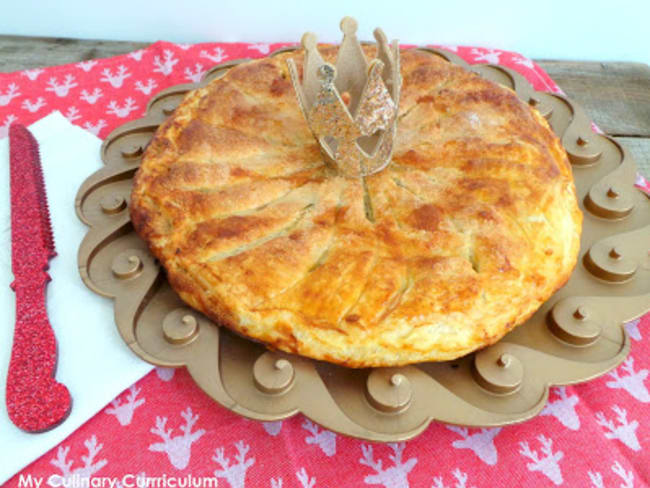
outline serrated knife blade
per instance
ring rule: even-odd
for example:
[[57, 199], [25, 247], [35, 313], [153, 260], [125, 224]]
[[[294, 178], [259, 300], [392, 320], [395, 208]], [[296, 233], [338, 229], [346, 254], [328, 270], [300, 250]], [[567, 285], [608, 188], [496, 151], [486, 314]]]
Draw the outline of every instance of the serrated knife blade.
[[71, 405], [71, 399], [68, 389], [54, 378], [57, 361], [57, 348], [55, 336], [47, 315], [45, 293], [47, 284], [51, 279], [48, 273], [49, 260], [56, 255], [37, 140], [25, 126], [13, 123], [9, 128], [12, 256], [12, 269], [14, 280], [11, 286], [16, 296], [16, 318], [11, 356], [6, 385], [6, 404], [9, 417], [16, 426], [28, 432], [41, 432], [52, 428], [67, 418]]

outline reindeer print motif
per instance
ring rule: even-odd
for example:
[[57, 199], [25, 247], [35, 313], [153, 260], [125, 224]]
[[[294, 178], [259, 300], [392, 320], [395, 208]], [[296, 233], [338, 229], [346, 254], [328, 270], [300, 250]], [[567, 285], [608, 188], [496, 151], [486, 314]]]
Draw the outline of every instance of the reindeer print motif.
[[149, 445], [148, 450], [156, 452], [165, 452], [171, 464], [176, 468], [181, 470], [187, 467], [191, 456], [191, 446], [205, 433], [205, 429], [200, 429], [192, 433], [192, 428], [200, 416], [193, 414], [189, 406], [185, 411], [181, 412], [181, 416], [186, 422], [179, 427], [183, 435], [172, 437], [173, 428], [166, 429], [167, 417], [156, 417], [156, 426], [150, 430], [151, 433], [159, 436], [163, 441]]
[[303, 466], [297, 473], [296, 471], [296, 476], [302, 488], [314, 488], [316, 481], [316, 477], [310, 477]]
[[178, 59], [174, 57], [174, 53], [170, 50], [164, 50], [163, 59], [156, 55], [154, 58], [154, 63], [155, 68], [153, 70], [154, 72], [158, 72], [166, 76], [172, 73], [174, 66], [178, 63]]
[[156, 367], [155, 369], [157, 377], [160, 379], [167, 382], [172, 380], [175, 374], [175, 368], [163, 367]]
[[79, 111], [75, 106], [70, 106], [64, 115], [70, 123], [81, 118], [81, 114], [80, 116]]
[[489, 465], [495, 465], [498, 459], [498, 455], [494, 443], [494, 439], [501, 430], [501, 428], [484, 428], [477, 432], [470, 435], [467, 427], [447, 426], [448, 429], [460, 435], [462, 439], [455, 440], [451, 445], [457, 449], [470, 449], [485, 463]]
[[125, 79], [131, 76], [127, 69], [125, 65], [120, 65], [117, 69], [114, 75], [109, 68], [105, 68], [102, 72], [102, 76], [100, 79], [100, 81], [108, 83], [115, 88], [121, 88]]
[[211, 54], [205, 50], [201, 50], [200, 57], [207, 58], [212, 62], [217, 64], [222, 62], [229, 57], [221, 47], [215, 47]]
[[4, 123], [0, 126], [0, 139], [7, 137], [10, 125], [18, 120], [16, 116], [12, 114], [9, 114], [5, 119]]
[[248, 46], [248, 49], [252, 50], [256, 50], [260, 53], [264, 55], [265, 55], [269, 54], [270, 50], [270, 45], [266, 43], [258, 43], [256, 44], [252, 44]]
[[151, 94], [153, 89], [154, 89], [158, 86], [155, 80], [149, 78], [146, 84], [145, 84], [141, 81], [136, 81], [135, 85], [135, 89], [141, 92], [146, 95], [150, 95]]
[[575, 409], [576, 404], [579, 402], [579, 398], [575, 394], [568, 396], [567, 393], [566, 387], [562, 386], [555, 389], [559, 396], [559, 398], [554, 401], [549, 401], [540, 414], [541, 416], [549, 415], [553, 416], [566, 427], [571, 430], [579, 430], [580, 426], [580, 419]]
[[83, 125], [84, 128], [93, 134], [97, 136], [101, 131], [101, 130], [107, 126], [107, 124], [104, 119], [100, 119], [94, 124], [89, 123], [91, 122], [85, 122]]
[[[633, 397], [637, 400], [643, 403], [650, 403], [650, 393], [644, 383], [648, 375], [648, 371], [646, 368], [635, 372], [634, 365], [634, 358], [631, 356], [626, 359], [621, 367], [609, 374], [612, 379], [605, 384], [610, 388], [615, 389], [624, 389]], [[618, 375], [621, 368], [627, 374], [623, 376]]]
[[211, 459], [219, 464], [222, 469], [214, 471], [214, 476], [218, 478], [224, 478], [230, 484], [231, 488], [244, 488], [247, 470], [255, 463], [255, 458], [246, 459], [246, 456], [251, 447], [241, 440], [234, 444], [238, 452], [235, 456], [236, 463], [231, 465], [229, 458], [224, 457], [224, 447], [215, 448], [215, 454]]
[[532, 460], [532, 462], [527, 464], [528, 470], [534, 472], [539, 471], [550, 479], [554, 484], [559, 485], [563, 483], [563, 478], [559, 464], [564, 455], [562, 451], [553, 452], [552, 447], [553, 441], [543, 435], [537, 436], [542, 446], [541, 451], [544, 457], [540, 458], [537, 451], [532, 451], [527, 442], [520, 442], [520, 454]]
[[185, 79], [193, 83], [197, 83], [201, 81], [205, 72], [201, 63], [195, 63], [195, 69], [193, 70], [189, 67], [185, 68], [184, 75], [185, 73]]
[[92, 92], [88, 92], [85, 88], [81, 92], [80, 99], [87, 102], [87, 103], [92, 105], [96, 103], [98, 99], [102, 97], [104, 92], [99, 88], [94, 88]]
[[501, 52], [496, 50], [490, 49], [481, 49], [475, 48], [471, 50], [471, 54], [475, 56], [474, 62], [484, 61], [491, 64], [498, 64], [500, 59]]
[[276, 421], [262, 422], [263, 427], [266, 432], [270, 435], [273, 436], [277, 436], [280, 432], [282, 428], [283, 423], [280, 419], [280, 421]]
[[104, 445], [98, 444], [95, 434], [88, 439], [83, 443], [87, 450], [87, 455], [81, 457], [83, 465], [73, 469], [74, 460], [67, 460], [67, 456], [70, 450], [70, 446], [59, 446], [56, 458], [50, 459], [50, 464], [59, 469], [60, 474], [49, 476], [48, 483], [52, 487], [71, 486], [70, 481], [74, 477], [75, 482], [87, 482], [90, 478], [107, 464], [107, 459], [102, 459], [95, 462], [95, 458]]
[[16, 97], [20, 96], [19, 87], [14, 82], [8, 85], [7, 89], [4, 93], [0, 91], [0, 106], [6, 106]]
[[510, 59], [515, 63], [524, 66], [530, 69], [534, 69], [534, 65], [532, 61], [528, 58], [519, 55], [515, 55]]
[[23, 100], [21, 107], [31, 113], [35, 113], [47, 104], [43, 97], [39, 97], [33, 102], [29, 99]]
[[388, 446], [392, 450], [392, 454], [388, 456], [393, 465], [384, 469], [382, 460], [374, 461], [373, 448], [371, 445], [361, 445], [363, 457], [359, 461], [360, 464], [367, 466], [374, 470], [375, 474], [365, 476], [364, 482], [370, 485], [374, 484], [381, 485], [385, 488], [409, 488], [408, 475], [418, 461], [415, 457], [409, 459], [404, 462], [402, 458], [405, 447], [405, 443], [389, 443]]
[[129, 393], [127, 394], [125, 403], [121, 403], [121, 399], [117, 398], [112, 401], [110, 406], [105, 409], [105, 413], [115, 416], [119, 423], [123, 426], [129, 425], [131, 423], [135, 409], [145, 403], [145, 399], [136, 399], [141, 390], [134, 385], [129, 388]]
[[128, 57], [138, 62], [140, 62], [145, 51], [142, 49], [131, 52], [131, 53], [128, 54]]
[[636, 434], [636, 431], [639, 425], [638, 421], [633, 420], [630, 424], [627, 419], [627, 411], [614, 404], [611, 408], [615, 412], [618, 425], [612, 420], [607, 419], [602, 412], [596, 412], [597, 424], [607, 429], [604, 434], [607, 439], [617, 439], [634, 451], [640, 451], [641, 447]]
[[76, 64], [76, 66], [82, 70], [87, 73], [91, 71], [94, 66], [98, 64], [98, 60], [85, 60], [87, 61], [82, 61]]
[[106, 113], [114, 115], [119, 118], [123, 118], [127, 117], [130, 113], [139, 107], [135, 105], [135, 101], [132, 97], [127, 97], [123, 105], [121, 106], [114, 100], [111, 101], [107, 107], [108, 109]]
[[[474, 487], [468, 487], [467, 484], [468, 475], [460, 470], [461, 469], [456, 468], [452, 473], [456, 481], [454, 488], [476, 488]], [[432, 488], [448, 488], [444, 483], [443, 478], [439, 476], [440, 477], [434, 477], [433, 482]]]
[[620, 488], [634, 488], [634, 476], [632, 471], [626, 471], [623, 467], [617, 460], [611, 468], [614, 473], [624, 482], [620, 484]]
[[306, 418], [305, 421], [302, 425], [303, 428], [312, 434], [304, 439], [307, 444], [315, 444], [321, 449], [326, 456], [331, 457], [336, 453], [336, 434], [325, 429], [321, 429], [315, 424]]
[[34, 81], [38, 78], [40, 74], [44, 72], [45, 70], [40, 68], [37, 68], [33, 69], [28, 69], [21, 72], [21, 75], [26, 76], [29, 80]]
[[75, 81], [75, 77], [68, 73], [65, 77], [63, 82], [60, 85], [56, 77], [51, 77], [48, 81], [47, 88], [46, 86], [45, 91], [53, 92], [58, 97], [65, 97], [68, 95], [70, 90], [78, 85]]
[[596, 472], [588, 471], [588, 475], [590, 479], [592, 488], [605, 488], [603, 483], [602, 476], [600, 472]]
[[[620, 488], [634, 488], [634, 476], [632, 471], [625, 470], [618, 460], [611, 467], [612, 472], [618, 476], [623, 481], [619, 485]], [[597, 472], [587, 471], [591, 482], [591, 488], [605, 488], [601, 473]]]

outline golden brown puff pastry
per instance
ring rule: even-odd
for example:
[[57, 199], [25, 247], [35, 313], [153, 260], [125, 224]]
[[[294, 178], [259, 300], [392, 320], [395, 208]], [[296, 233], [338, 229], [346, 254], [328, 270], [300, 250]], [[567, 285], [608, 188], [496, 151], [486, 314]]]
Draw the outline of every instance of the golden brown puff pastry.
[[[286, 60], [294, 57], [301, 73], [302, 53], [297, 51], [238, 65], [203, 88], [192, 91], [156, 133], [136, 175], [130, 212], [136, 229], [165, 268], [171, 284], [185, 302], [221, 324], [279, 350], [354, 367], [383, 366], [452, 359], [493, 343], [534, 313], [569, 277], [578, 256], [582, 218], [566, 153], [544, 119], [510, 91], [429, 53], [404, 50], [400, 56], [403, 81], [394, 158], [386, 169], [363, 180], [345, 177], [326, 165], [302, 115], [289, 78]], [[322, 47], [323, 57], [333, 63], [337, 48]], [[364, 48], [374, 57], [374, 47]]]

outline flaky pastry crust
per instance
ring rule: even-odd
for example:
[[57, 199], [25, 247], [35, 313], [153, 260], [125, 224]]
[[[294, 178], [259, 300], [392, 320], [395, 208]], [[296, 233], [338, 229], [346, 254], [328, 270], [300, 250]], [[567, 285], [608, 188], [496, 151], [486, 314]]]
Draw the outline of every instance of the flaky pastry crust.
[[[543, 117], [508, 90], [433, 55], [411, 49], [401, 53], [402, 87], [395, 151], [388, 168], [363, 180], [345, 177], [326, 165], [301, 113], [288, 74], [286, 58], [293, 57], [302, 72], [302, 51], [287, 53], [238, 65], [206, 86], [190, 92], [172, 116], [160, 126], [147, 149], [135, 178], [131, 204], [133, 226], [165, 268], [170, 283], [184, 301], [222, 325], [279, 350], [354, 367], [386, 366], [453, 359], [490, 344], [532, 315], [569, 278], [578, 256], [582, 220], [567, 154]], [[336, 48], [321, 48], [324, 59], [334, 61]]]

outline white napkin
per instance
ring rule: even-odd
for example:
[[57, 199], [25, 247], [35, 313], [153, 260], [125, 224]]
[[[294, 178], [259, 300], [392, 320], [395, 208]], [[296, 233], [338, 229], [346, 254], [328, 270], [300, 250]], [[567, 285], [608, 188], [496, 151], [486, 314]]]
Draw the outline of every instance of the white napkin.
[[112, 301], [97, 295], [85, 287], [79, 275], [77, 265], [77, 249], [88, 228], [75, 216], [74, 199], [77, 190], [85, 178], [102, 166], [100, 155], [101, 140], [88, 132], [71, 124], [58, 112], [54, 112], [29, 127], [39, 144], [56, 248], [58, 256], [49, 262], [52, 279], [47, 288], [47, 304], [48, 314], [58, 341], [58, 364], [56, 378], [68, 387], [72, 398], [72, 409], [70, 415], [61, 425], [45, 433], [31, 434], [21, 431], [9, 421], [5, 403], [5, 384], [11, 349], [15, 316], [15, 296], [9, 286], [13, 278], [11, 270], [11, 245], [9, 163], [9, 149], [8, 138], [0, 139], [0, 308], [4, 322], [0, 327], [0, 484], [63, 440], [125, 389], [151, 370], [152, 366], [136, 357], [122, 341], [114, 324]]

